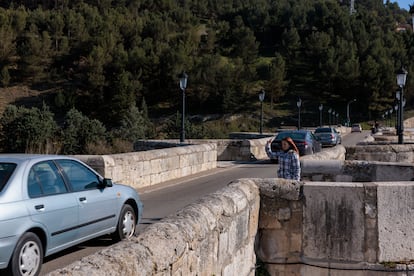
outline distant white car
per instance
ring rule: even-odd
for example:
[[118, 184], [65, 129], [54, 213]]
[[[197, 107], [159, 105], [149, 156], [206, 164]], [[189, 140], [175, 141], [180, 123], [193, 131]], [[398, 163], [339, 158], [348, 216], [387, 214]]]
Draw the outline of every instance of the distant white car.
[[362, 132], [362, 128], [360, 124], [352, 124], [351, 128], [351, 132]]

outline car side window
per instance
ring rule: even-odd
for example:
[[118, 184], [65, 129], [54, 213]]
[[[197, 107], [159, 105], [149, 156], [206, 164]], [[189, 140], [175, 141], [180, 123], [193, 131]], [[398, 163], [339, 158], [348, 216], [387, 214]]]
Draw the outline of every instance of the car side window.
[[96, 174], [86, 167], [80, 163], [73, 160], [58, 160], [57, 162], [62, 168], [72, 187], [74, 191], [80, 191], [93, 189], [97, 189], [100, 183], [99, 178]]
[[0, 166], [0, 190], [1, 192], [4, 186], [5, 186], [13, 172], [16, 166], [16, 164], [12, 163], [1, 163]]
[[45, 161], [33, 165], [29, 172], [28, 181], [28, 193], [30, 197], [36, 197], [64, 193], [68, 191], [63, 179], [54, 163], [50, 161]]

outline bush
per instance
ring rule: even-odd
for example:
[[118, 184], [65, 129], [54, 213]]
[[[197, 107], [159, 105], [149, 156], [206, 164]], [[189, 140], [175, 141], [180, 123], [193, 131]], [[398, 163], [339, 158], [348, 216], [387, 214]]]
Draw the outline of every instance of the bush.
[[46, 105], [43, 105], [42, 109], [34, 108], [29, 109], [22, 107], [17, 107], [9, 104], [3, 114], [0, 123], [2, 129], [1, 136], [1, 144], [4, 152], [35, 153], [55, 153], [59, 150], [56, 145], [60, 144], [54, 140], [56, 136], [56, 132], [58, 128], [56, 123], [53, 118], [53, 114]]
[[96, 120], [91, 120], [80, 112], [75, 109], [71, 109], [66, 115], [65, 122], [62, 132], [62, 137], [63, 145], [62, 154], [84, 154], [88, 153], [88, 149], [92, 149], [91, 144], [106, 144], [106, 129], [100, 121]]

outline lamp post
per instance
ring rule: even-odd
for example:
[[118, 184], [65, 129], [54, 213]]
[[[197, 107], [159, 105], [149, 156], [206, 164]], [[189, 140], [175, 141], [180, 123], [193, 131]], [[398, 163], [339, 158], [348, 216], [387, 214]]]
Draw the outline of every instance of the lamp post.
[[398, 111], [398, 116], [399, 120], [397, 132], [398, 138], [398, 144], [403, 144], [403, 134], [404, 130], [403, 121], [403, 104], [404, 98], [403, 89], [405, 85], [408, 72], [402, 67], [397, 71], [397, 85], [398, 85], [400, 89], [399, 91], [400, 93], [397, 92], [396, 96], [398, 101], [399, 106]]
[[298, 129], [301, 129], [301, 108], [302, 102], [301, 98], [299, 98], [296, 104], [297, 104], [298, 110]]
[[349, 128], [350, 124], [350, 116], [349, 107], [351, 103], [356, 102], [356, 99], [354, 99], [350, 101], [347, 103], [347, 125]]
[[184, 71], [179, 75], [179, 84], [180, 88], [182, 91], [182, 111], [181, 124], [180, 141], [182, 144], [185, 140], [185, 90], [187, 86], [187, 82], [188, 76]]
[[260, 123], [260, 134], [264, 133], [263, 132], [263, 103], [265, 96], [265, 91], [263, 88], [259, 94], [259, 98], [261, 105]]
[[323, 124], [322, 119], [322, 114], [323, 108], [323, 104], [320, 104], [318, 108], [319, 108], [320, 118], [320, 127], [322, 127], [322, 122]]
[[396, 131], [398, 131], [399, 117], [398, 106], [398, 102], [394, 107], [395, 112], [396, 116], [395, 114], [396, 119], [395, 122], [395, 127]]
[[329, 123], [329, 127], [331, 127], [331, 116], [332, 110], [333, 109], [329, 108], [328, 113]]
[[388, 115], [389, 114], [388, 109], [385, 113], [386, 126], [388, 127], [389, 126]]

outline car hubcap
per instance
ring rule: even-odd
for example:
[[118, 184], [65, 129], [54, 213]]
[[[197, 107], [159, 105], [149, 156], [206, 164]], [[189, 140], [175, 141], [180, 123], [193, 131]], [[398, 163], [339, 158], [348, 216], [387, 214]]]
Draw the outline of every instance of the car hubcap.
[[135, 228], [135, 217], [133, 213], [129, 211], [130, 212], [125, 213], [125, 215], [123, 221], [123, 233], [125, 237], [126, 238], [130, 238], [134, 234]]
[[40, 260], [40, 249], [36, 243], [30, 241], [25, 244], [22, 248], [20, 252], [19, 258], [20, 262], [19, 264], [19, 268], [21, 275], [32, 276], [30, 275], [35, 275], [36, 272], [39, 266]]

